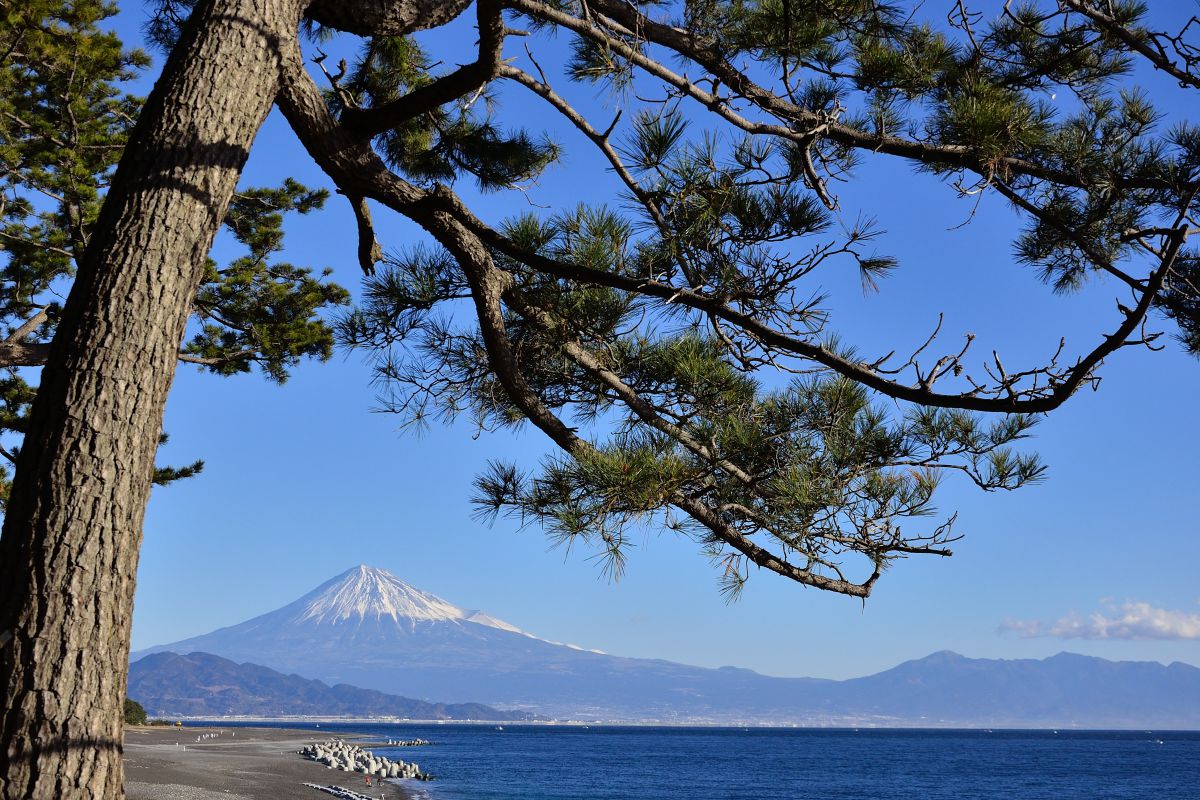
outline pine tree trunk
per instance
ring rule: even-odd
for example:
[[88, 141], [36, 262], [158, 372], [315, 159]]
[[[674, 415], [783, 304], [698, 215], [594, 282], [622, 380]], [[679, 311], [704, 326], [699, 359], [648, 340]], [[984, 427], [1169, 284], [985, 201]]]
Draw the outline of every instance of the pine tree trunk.
[[17, 468], [0, 541], [0, 671], [5, 693], [0, 734], [6, 762], [0, 775], [2, 800], [58, 800], [62, 798], [118, 798], [122, 796], [121, 735], [135, 576], [161, 418], [185, 324], [208, 251], [255, 136], [272, 103], [279, 78], [278, 46], [296, 35], [302, 0], [210, 0], [201, 3], [149, 100], [123, 158], [53, 342]]

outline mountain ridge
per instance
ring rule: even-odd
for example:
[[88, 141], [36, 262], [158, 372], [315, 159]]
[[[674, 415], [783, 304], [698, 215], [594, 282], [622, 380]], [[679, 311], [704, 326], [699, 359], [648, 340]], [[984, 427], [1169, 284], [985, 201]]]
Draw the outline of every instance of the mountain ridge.
[[770, 677], [741, 667], [710, 669], [655, 659], [625, 658], [553, 643], [478, 611], [469, 611], [410, 586], [386, 571], [360, 566], [336, 576], [294, 602], [234, 626], [140, 652], [135, 657], [158, 651], [204, 652], [314, 678], [425, 699], [516, 707], [559, 718], [643, 721], [756, 722], [787, 724], [910, 724], [1031, 727], [1200, 727], [1200, 669], [1187, 665], [1165, 667], [1155, 662], [1116, 662], [1064, 653], [1045, 659], [973, 659], [943, 650], [872, 675], [845, 680]]
[[331, 685], [294, 674], [288, 675], [254, 663], [239, 663], [207, 653], [180, 654], [161, 650], [131, 664], [127, 694], [142, 704], [151, 716], [258, 716], [262, 717], [301, 716], [391, 717], [418, 720], [531, 721], [539, 717], [521, 710], [504, 710], [477, 703], [452, 704], [427, 702], [343, 684]]

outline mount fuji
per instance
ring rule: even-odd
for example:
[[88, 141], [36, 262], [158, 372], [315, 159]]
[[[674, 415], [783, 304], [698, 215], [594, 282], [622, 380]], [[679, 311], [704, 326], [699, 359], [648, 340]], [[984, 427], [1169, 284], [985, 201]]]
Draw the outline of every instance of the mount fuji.
[[1200, 728], [1200, 669], [1182, 663], [1118, 662], [1064, 653], [1041, 661], [971, 659], [946, 651], [871, 676], [843, 681], [803, 678], [777, 678], [734, 667], [708, 669], [661, 660], [624, 658], [547, 641], [480, 611], [467, 610], [408, 585], [387, 571], [360, 565], [340, 575], [278, 610], [204, 635], [150, 648], [134, 655], [134, 660], [155, 652], [207, 653], [317, 680], [448, 703], [472, 702], [526, 709], [557, 718], [695, 722], [863, 725]]
[[[711, 670], [664, 661], [623, 658], [545, 640], [480, 611], [467, 610], [415, 588], [385, 570], [360, 565], [338, 575], [292, 603], [245, 622], [196, 637], [152, 647], [133, 655], [134, 660], [155, 652], [203, 652], [321, 680], [445, 702], [485, 702], [491, 705], [526, 708], [545, 714], [669, 718], [679, 716], [680, 697], [721, 691], [735, 674], [763, 677], [745, 670]], [[706, 703], [685, 702], [687, 717], [705, 713]]]

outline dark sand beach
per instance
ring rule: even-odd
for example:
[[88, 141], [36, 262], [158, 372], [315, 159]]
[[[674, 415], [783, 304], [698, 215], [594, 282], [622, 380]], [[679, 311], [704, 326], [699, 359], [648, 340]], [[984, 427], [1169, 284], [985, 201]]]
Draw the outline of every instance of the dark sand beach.
[[[341, 786], [374, 799], [405, 800], [410, 796], [396, 784], [366, 786], [362, 775], [329, 769], [300, 757], [295, 752], [306, 744], [329, 738], [318, 731], [244, 728], [196, 727], [177, 728], [126, 727], [124, 751], [125, 785], [128, 800], [315, 800], [332, 796], [302, 785], [308, 783]], [[212, 733], [220, 734], [197, 742], [198, 737]]]

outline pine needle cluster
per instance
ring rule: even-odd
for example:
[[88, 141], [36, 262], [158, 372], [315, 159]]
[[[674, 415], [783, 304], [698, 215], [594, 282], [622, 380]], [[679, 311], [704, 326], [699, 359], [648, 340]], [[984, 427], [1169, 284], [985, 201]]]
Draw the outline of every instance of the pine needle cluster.
[[[936, 517], [935, 491], [944, 477], [961, 477], [988, 491], [1017, 489], [1043, 477], [1044, 465], [1019, 447], [1039, 417], [1098, 381], [1103, 360], [1124, 347], [1158, 348], [1155, 318], [1174, 323], [1186, 348], [1199, 353], [1200, 130], [1173, 96], [1139, 87], [1138, 69], [1168, 74], [1186, 99], [1200, 90], [1200, 51], [1194, 19], [1165, 29], [1135, 0], [1025, 0], [986, 10], [961, 1], [945, 9], [876, 0], [480, 0], [431, 8], [405, 27], [386, 16], [346, 25], [363, 8], [319, 2], [308, 6], [309, 66], [293, 65], [276, 101], [299, 137], [356, 212], [363, 301], [336, 321], [337, 338], [372, 355], [385, 408], [418, 425], [467, 417], [479, 432], [532, 424], [558, 448], [539, 465], [493, 464], [476, 482], [481, 516], [507, 515], [545, 527], [555, 541], [592, 546], [609, 574], [619, 575], [632, 542], [650, 528], [669, 529], [691, 538], [717, 563], [724, 589], [735, 595], [755, 566], [814, 587], [865, 597], [888, 564], [912, 554], [949, 555], [954, 514]], [[1060, 294], [1102, 281], [1119, 291], [1116, 320], [1100, 324], [1099, 344], [1061, 345], [1044, 363], [1008, 367], [997, 350], [976, 361], [971, 343], [944, 345], [938, 335], [875, 357], [840, 342], [823, 287], [824, 276], [852, 270], [866, 292], [879, 292], [900, 264], [868, 207], [856, 215], [843, 210], [839, 189], [883, 160], [900, 160], [976, 211], [987, 193], [1005, 199], [1021, 222], [1012, 256]], [[146, 60], [95, 27], [111, 7], [37, 0], [36, 6], [3, 4], [7, 50], [0, 150], [9, 200], [3, 208], [7, 271], [0, 295], [13, 353], [33, 353], [54, 333], [54, 286], [68, 279], [140, 103], [118, 88]], [[208, 270], [194, 302], [198, 321], [180, 356], [223, 375], [259, 367], [278, 382], [301, 357], [328, 357], [334, 336], [316, 312], [347, 299], [327, 275], [279, 262], [283, 215], [318, 209], [326, 195], [292, 182], [238, 196], [225, 223], [247, 255]], [[474, 214], [463, 197], [482, 192], [536, 192], [538, 180], [571, 147], [594, 147], [622, 188], [608, 203], [531, 210], [492, 226]], [[432, 240], [380, 258], [370, 202], [416, 221]], [[478, 35], [466, 54], [431, 52], [420, 31], [472, 14]], [[529, 92], [559, 123], [553, 136], [505, 119], [508, 92]], [[13, 366], [0, 388], [0, 423], [16, 434], [33, 392]], [[147, 30], [162, 45], [176, 43], [194, 0], [161, 0]], [[594, 102], [597, 91], [617, 113], [606, 123], [593, 122]], [[357, 54], [332, 67], [323, 47]]]
[[[77, 264], [90, 243], [111, 176], [122, 156], [143, 101], [123, 88], [151, 63], [146, 52], [126, 49], [118, 37], [102, 28], [117, 8], [104, 0], [26, 2], [0, 2], [0, 207], [0, 324], [6, 339], [0, 346], [0, 455], [14, 463], [29, 410], [37, 391], [34, 368], [43, 363]], [[330, 274], [273, 260], [283, 248], [284, 215], [309, 213], [321, 207], [328, 194], [289, 180], [277, 188], [249, 188], [234, 199], [225, 217], [225, 228], [246, 252], [222, 267], [211, 261], [194, 302], [194, 321], [180, 352], [181, 360], [222, 376], [249, 371], [256, 365], [273, 381], [284, 383], [289, 369], [305, 357], [330, 358], [334, 341], [332, 328], [321, 319], [321, 311], [348, 303], [348, 292], [328, 280]], [[157, 469], [154, 482], [161, 484], [198, 473], [202, 461], [187, 467]], [[0, 499], [7, 496], [9, 468], [0, 465]]]
[[[944, 477], [959, 475], [987, 491], [1016, 489], [1044, 477], [1038, 456], [1017, 449], [1039, 417], [1095, 381], [1104, 357], [1122, 347], [1156, 344], [1146, 316], [1155, 307], [1178, 324], [1185, 345], [1197, 350], [1196, 233], [1200, 153], [1194, 124], [1166, 116], [1130, 77], [1146, 61], [1179, 77], [1184, 92], [1200, 88], [1188, 25], [1174, 35], [1147, 27], [1148, 8], [1136, 2], [1012, 3], [990, 17], [962, 2], [935, 19], [923, 7], [869, 0], [688, 0], [681, 2], [513, 0], [475, 5], [480, 33], [478, 62], [447, 71], [409, 42], [371, 40], [348, 81], [331, 89], [331, 110], [361, 130], [362, 117], [345, 100], [395, 122], [405, 101], [420, 110], [372, 136], [372, 145], [388, 164], [438, 197], [461, 175], [490, 190], [533, 181], [567, 146], [513, 132], [502, 149], [486, 149], [507, 83], [535, 93], [605, 158], [625, 190], [612, 204], [524, 213], [492, 229], [470, 215], [461, 200], [437, 207], [461, 226], [440, 236], [437, 223], [394, 203], [433, 233], [436, 244], [391, 254], [365, 285], [364, 302], [340, 322], [341, 340], [374, 353], [385, 407], [417, 425], [466, 417], [481, 431], [533, 423], [561, 449], [536, 466], [494, 462], [476, 481], [476, 507], [486, 520], [503, 514], [546, 529], [553, 541], [591, 547], [608, 575], [619, 576], [633, 542], [656, 527], [689, 536], [718, 565], [724, 590], [736, 595], [754, 565], [821, 588], [864, 597], [889, 563], [912, 554], [949, 554], [954, 514], [935, 520], [934, 492]], [[1090, 281], [1111, 280], [1124, 292], [1118, 329], [1072, 360], [1062, 351], [1032, 368], [1008, 369], [998, 356], [972, 367], [967, 345], [937, 352], [937, 334], [906, 356], [865, 357], [837, 341], [820, 280], [830, 270], [855, 269], [865, 291], [878, 291], [898, 264], [871, 215], [846, 216], [836, 188], [866, 171], [866, 153], [905, 160], [967, 202], [986, 192], [1006, 197], [1025, 224], [1012, 244], [1015, 262], [1031, 266], [1055, 293], [1075, 291]], [[607, 126], [592, 123], [566, 95], [573, 83], [601, 92], [623, 111]], [[552, 84], [537, 55], [557, 37], [568, 40], [561, 90]], [[505, 35], [524, 35], [528, 70], [502, 58]], [[421, 107], [416, 98], [469, 83], [448, 102]], [[459, 240], [476, 236], [485, 255], [467, 255]]]

